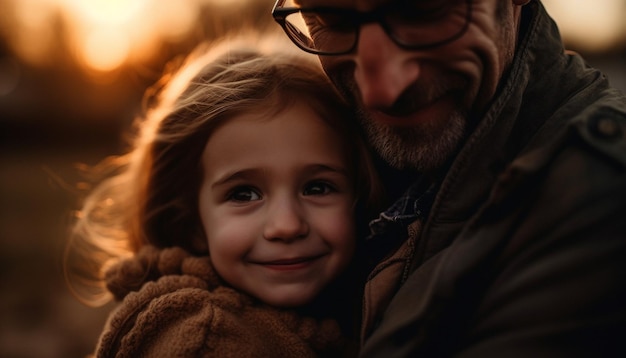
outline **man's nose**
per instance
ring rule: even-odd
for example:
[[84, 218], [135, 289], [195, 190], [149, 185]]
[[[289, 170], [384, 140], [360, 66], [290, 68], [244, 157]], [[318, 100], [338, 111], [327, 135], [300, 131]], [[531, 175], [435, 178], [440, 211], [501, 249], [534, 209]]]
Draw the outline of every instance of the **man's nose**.
[[306, 237], [309, 231], [309, 226], [305, 216], [304, 210], [296, 199], [285, 198], [283, 199], [275, 200], [273, 204], [268, 206], [266, 221], [263, 234], [263, 237], [268, 240], [279, 240], [289, 242]]
[[405, 89], [415, 82], [420, 74], [419, 62], [410, 57], [410, 53], [397, 46], [388, 36], [379, 24], [363, 24], [360, 30], [359, 40], [355, 56], [355, 80], [360, 90], [363, 103], [367, 108], [384, 108], [392, 106]]

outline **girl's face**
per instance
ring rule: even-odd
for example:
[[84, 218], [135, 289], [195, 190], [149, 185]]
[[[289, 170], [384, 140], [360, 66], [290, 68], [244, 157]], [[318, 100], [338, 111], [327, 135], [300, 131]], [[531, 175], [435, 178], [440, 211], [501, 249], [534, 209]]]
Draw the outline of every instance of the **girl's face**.
[[265, 115], [246, 114], [234, 117], [216, 129], [208, 141], [202, 157], [204, 176], [199, 195], [199, 207], [213, 265], [222, 278], [234, 287], [275, 306], [298, 306], [310, 302], [323, 288], [343, 271], [352, 257], [355, 246], [354, 201], [353, 174], [342, 138], [305, 104], [299, 103], [270, 118]]

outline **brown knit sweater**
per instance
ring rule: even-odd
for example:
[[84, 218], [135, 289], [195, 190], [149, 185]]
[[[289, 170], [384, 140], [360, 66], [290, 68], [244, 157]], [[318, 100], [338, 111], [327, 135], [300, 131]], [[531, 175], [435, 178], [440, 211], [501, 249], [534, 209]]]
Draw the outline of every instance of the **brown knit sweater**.
[[136, 256], [121, 262], [107, 271], [107, 286], [116, 298], [122, 302], [111, 315], [100, 338], [96, 352], [96, 357], [313, 357], [345, 357], [355, 353], [352, 345], [346, 343], [336, 322], [332, 320], [318, 320], [308, 317], [302, 317], [292, 311], [279, 309], [266, 305], [242, 293], [224, 285], [212, 267], [209, 257], [194, 257], [179, 248], [157, 249], [153, 247], [145, 247]]

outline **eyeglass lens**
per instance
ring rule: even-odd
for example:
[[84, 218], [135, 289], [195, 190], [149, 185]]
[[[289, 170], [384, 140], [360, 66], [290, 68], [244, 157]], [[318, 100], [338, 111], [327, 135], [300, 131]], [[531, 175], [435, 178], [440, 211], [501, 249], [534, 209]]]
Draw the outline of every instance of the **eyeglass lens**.
[[378, 22], [392, 39], [400, 46], [410, 48], [424, 47], [444, 42], [457, 36], [465, 30], [469, 17], [470, 6], [467, 0], [419, 0], [417, 1], [402, 1], [396, 2], [368, 13], [361, 13], [347, 9], [335, 8], [304, 9], [287, 15], [285, 19], [285, 29], [290, 37], [301, 46], [314, 51], [332, 53], [344, 53], [352, 50], [356, 44], [360, 27], [363, 23]]

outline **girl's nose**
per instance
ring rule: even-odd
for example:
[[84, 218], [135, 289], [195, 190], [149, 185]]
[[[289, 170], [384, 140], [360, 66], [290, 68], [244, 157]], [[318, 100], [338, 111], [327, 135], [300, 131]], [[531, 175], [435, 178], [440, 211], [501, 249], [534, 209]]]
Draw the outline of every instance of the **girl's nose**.
[[283, 199], [268, 207], [267, 216], [263, 234], [263, 237], [268, 240], [279, 240], [288, 242], [307, 237], [309, 230], [309, 226], [302, 209], [297, 200], [291, 199]]
[[416, 81], [420, 73], [419, 63], [411, 57], [411, 53], [400, 48], [392, 41], [379, 24], [364, 24], [360, 30], [360, 34], [355, 56], [355, 79], [360, 91], [363, 103], [368, 108], [387, 108], [392, 106], [407, 87]]

